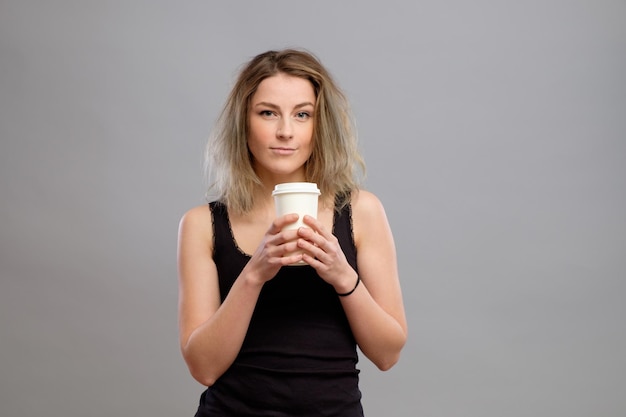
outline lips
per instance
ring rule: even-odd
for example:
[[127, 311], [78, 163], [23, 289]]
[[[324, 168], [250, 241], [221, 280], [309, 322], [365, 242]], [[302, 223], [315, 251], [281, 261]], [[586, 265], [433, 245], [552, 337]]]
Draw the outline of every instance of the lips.
[[273, 147], [269, 148], [275, 153], [281, 155], [290, 155], [294, 153], [296, 149], [292, 148], [284, 147]]

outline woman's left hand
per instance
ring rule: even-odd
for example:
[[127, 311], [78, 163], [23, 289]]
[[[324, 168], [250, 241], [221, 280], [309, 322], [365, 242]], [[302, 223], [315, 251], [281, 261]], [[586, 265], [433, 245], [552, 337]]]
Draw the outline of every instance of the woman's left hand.
[[344, 253], [340, 246], [338, 239], [317, 220], [309, 215], [303, 217], [303, 222], [309, 227], [302, 227], [298, 229], [298, 247], [304, 250], [303, 260], [315, 269], [319, 276], [335, 288], [336, 292], [341, 293], [349, 291], [354, 284], [357, 274], [347, 261]]

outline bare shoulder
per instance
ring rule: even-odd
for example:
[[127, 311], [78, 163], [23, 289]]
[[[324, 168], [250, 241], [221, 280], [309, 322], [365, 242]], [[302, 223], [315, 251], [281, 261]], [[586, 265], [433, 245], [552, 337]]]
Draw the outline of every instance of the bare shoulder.
[[356, 242], [360, 241], [362, 236], [376, 236], [371, 233], [375, 231], [382, 232], [386, 232], [389, 227], [388, 222], [383, 204], [377, 196], [371, 192], [364, 190], [359, 190], [353, 197], [351, 202], [352, 208], [352, 213], [354, 232]]
[[181, 218], [179, 226], [179, 237], [193, 237], [193, 240], [200, 239], [206, 239], [207, 243], [211, 244], [213, 232], [211, 211], [208, 205], [201, 205], [189, 209]]
[[204, 205], [197, 206], [188, 210], [182, 217], [181, 221], [202, 222], [207, 220], [211, 223], [211, 211], [207, 203]]
[[211, 210], [208, 205], [200, 205], [202, 206], [197, 206], [190, 209], [185, 213], [183, 215], [181, 219], [181, 225], [192, 225], [195, 227], [207, 227], [211, 228], [212, 224], [212, 217]]
[[353, 198], [351, 202], [352, 206], [353, 218], [360, 221], [365, 221], [385, 218], [385, 211], [382, 203], [378, 197], [370, 191], [364, 190], [359, 190]]

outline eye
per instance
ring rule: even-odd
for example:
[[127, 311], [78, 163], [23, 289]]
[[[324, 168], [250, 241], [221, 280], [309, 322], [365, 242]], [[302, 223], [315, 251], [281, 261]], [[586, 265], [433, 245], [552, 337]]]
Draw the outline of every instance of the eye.
[[309, 112], [304, 111], [296, 113], [296, 118], [302, 120], [306, 120], [310, 118], [311, 116]]
[[275, 113], [273, 111], [269, 110], [262, 110], [258, 113], [262, 116], [265, 117], [270, 117], [274, 116]]

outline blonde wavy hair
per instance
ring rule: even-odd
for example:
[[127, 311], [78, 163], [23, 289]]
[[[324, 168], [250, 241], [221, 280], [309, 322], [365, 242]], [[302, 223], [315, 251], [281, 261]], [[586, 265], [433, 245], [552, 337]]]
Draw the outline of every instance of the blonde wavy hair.
[[224, 203], [233, 211], [243, 213], [250, 211], [254, 205], [255, 190], [262, 185], [252, 166], [252, 156], [247, 147], [248, 127], [248, 114], [251, 99], [263, 79], [282, 73], [306, 79], [312, 84], [316, 97], [313, 137], [313, 151], [305, 166], [306, 181], [317, 183], [323, 195], [335, 196], [336, 208], [340, 209], [349, 203], [351, 195], [358, 190], [361, 181], [365, 175], [365, 165], [358, 149], [356, 130], [347, 98], [334, 81], [329, 73], [315, 56], [307, 51], [292, 49], [270, 51], [257, 55], [242, 68], [207, 144], [205, 159], [205, 172], [209, 187], [207, 194]]

